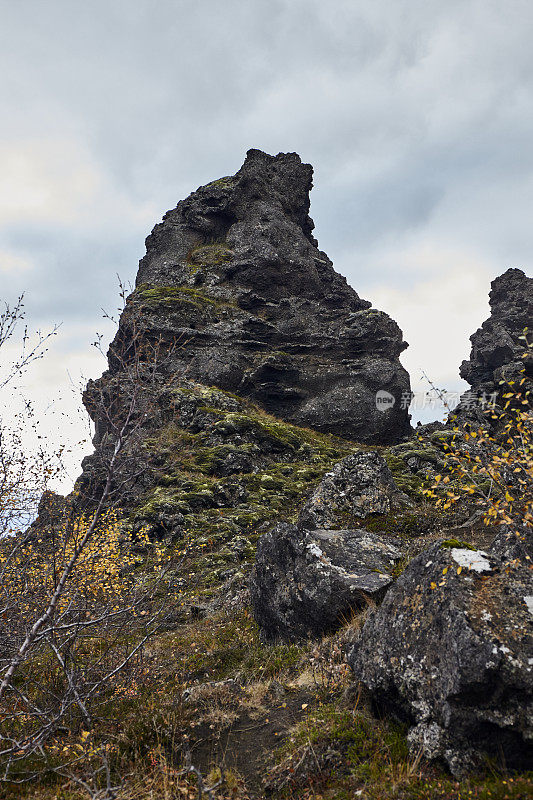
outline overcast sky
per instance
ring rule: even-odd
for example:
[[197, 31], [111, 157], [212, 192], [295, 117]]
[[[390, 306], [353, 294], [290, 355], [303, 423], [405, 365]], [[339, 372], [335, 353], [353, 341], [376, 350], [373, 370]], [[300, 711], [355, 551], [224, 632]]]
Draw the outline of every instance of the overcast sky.
[[532, 273], [533, 139], [533, 5], [530, 0], [265, 0], [0, 0], [0, 265], [1, 297], [10, 300], [25, 291], [30, 325], [44, 328], [63, 323], [48, 355], [27, 380], [26, 391], [43, 408], [54, 402], [47, 424], [53, 438], [76, 442], [84, 431], [77, 415], [68, 427], [64, 421], [77, 405], [69, 386], [103, 371], [103, 361], [90, 345], [96, 331], [112, 332], [101, 324], [101, 307], [111, 310], [117, 306], [117, 277], [133, 282], [146, 235], [167, 209], [200, 185], [238, 170], [250, 146], [270, 152], [296, 151], [316, 168], [311, 210], [320, 246], [360, 294], [397, 319], [411, 348], [401, 357], [418, 392], [421, 367], [439, 385], [454, 391], [466, 386], [458, 378], [458, 365], [469, 353], [468, 337], [487, 316], [490, 281], [511, 265]]

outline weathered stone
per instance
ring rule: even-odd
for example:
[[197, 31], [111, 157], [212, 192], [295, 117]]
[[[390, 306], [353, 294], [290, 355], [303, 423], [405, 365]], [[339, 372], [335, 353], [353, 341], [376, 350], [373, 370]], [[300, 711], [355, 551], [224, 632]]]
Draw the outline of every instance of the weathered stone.
[[462, 362], [459, 375], [470, 384], [471, 389], [462, 396], [460, 404], [451, 415], [460, 422], [480, 422], [484, 419], [483, 408], [492, 400], [500, 401], [502, 390], [500, 381], [515, 381], [517, 385], [524, 375], [528, 380], [530, 389], [533, 378], [533, 359], [530, 355], [525, 359], [526, 348], [522, 336], [526, 327], [532, 328], [533, 320], [533, 278], [528, 278], [520, 269], [509, 269], [491, 283], [490, 301], [491, 315], [470, 338], [472, 345], [470, 359]]
[[458, 543], [437, 543], [413, 560], [387, 594], [381, 606], [369, 617], [348, 657], [356, 677], [369, 689], [377, 705], [410, 724], [409, 740], [414, 751], [422, 750], [427, 757], [444, 759], [457, 777], [480, 766], [486, 754], [504, 762], [509, 769], [531, 766], [533, 755], [533, 577], [531, 570], [533, 551], [533, 528], [521, 529], [518, 533], [504, 526], [487, 552], [473, 550]]
[[[143, 341], [159, 343], [160, 351], [166, 353], [165, 374], [180, 375], [251, 399], [271, 413], [287, 421], [361, 441], [384, 444], [398, 441], [410, 433], [409, 416], [402, 399], [410, 392], [408, 375], [398, 359], [406, 345], [396, 323], [359, 296], [334, 269], [326, 254], [318, 250], [309, 213], [312, 168], [293, 153], [271, 156], [253, 149], [236, 175], [204, 185], [168, 212], [146, 240], [147, 253], [140, 263], [136, 290], [129, 300], [109, 356], [110, 372], [88, 388], [85, 405], [96, 420], [98, 437], [105, 433], [106, 421], [91, 398], [123, 368], [118, 354], [126, 352], [136, 331], [141, 331]], [[380, 390], [390, 393], [396, 402], [384, 409], [376, 406], [376, 393]]]
[[363, 530], [325, 530], [303, 531], [292, 525], [281, 523], [261, 537], [250, 582], [250, 593], [254, 616], [266, 639], [282, 638], [288, 641], [319, 635], [337, 628], [350, 617], [353, 611], [366, 606], [368, 597], [379, 601], [392, 581], [390, 572], [401, 556], [397, 541], [389, 537], [383, 538]]
[[363, 451], [350, 455], [335, 465], [331, 471], [326, 474], [301, 511], [298, 522], [300, 527], [309, 528], [335, 528], [351, 526], [359, 519], [363, 519], [368, 515], [374, 513], [385, 514], [396, 508], [409, 505], [409, 499], [396, 486], [385, 460], [377, 452]]

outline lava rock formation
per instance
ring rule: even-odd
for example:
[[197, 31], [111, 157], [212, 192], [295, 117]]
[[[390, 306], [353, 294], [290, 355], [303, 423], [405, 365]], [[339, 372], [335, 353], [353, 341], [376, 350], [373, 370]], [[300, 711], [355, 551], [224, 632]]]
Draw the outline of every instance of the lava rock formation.
[[462, 362], [459, 375], [470, 384], [471, 389], [462, 396], [460, 404], [453, 412], [453, 417], [461, 421], [473, 420], [480, 422], [484, 419], [483, 410], [487, 403], [501, 400], [501, 382], [519, 381], [525, 376], [529, 381], [530, 388], [533, 377], [533, 360], [530, 354], [525, 358], [526, 348], [523, 338], [524, 329], [533, 326], [533, 279], [527, 277], [521, 269], [509, 269], [492, 282], [489, 298], [491, 315], [470, 338], [472, 345], [470, 359]]
[[[130, 338], [134, 319], [142, 318], [143, 336], [173, 349], [167, 371], [250, 399], [274, 415], [292, 423], [367, 443], [386, 444], [400, 441], [411, 433], [405, 399], [410, 395], [409, 377], [398, 358], [407, 345], [397, 324], [384, 313], [371, 308], [334, 269], [327, 255], [318, 249], [309, 212], [312, 168], [293, 153], [270, 156], [258, 150], [250, 150], [241, 169], [234, 175], [202, 186], [165, 215], [146, 241], [147, 253], [140, 263], [135, 292], [129, 300], [111, 353]], [[396, 402], [378, 409], [375, 394], [380, 390], [390, 393]], [[89, 412], [95, 415], [90, 386], [86, 401]], [[110, 357], [111, 374], [120, 368]], [[97, 420], [99, 434], [105, 427], [105, 421]]]

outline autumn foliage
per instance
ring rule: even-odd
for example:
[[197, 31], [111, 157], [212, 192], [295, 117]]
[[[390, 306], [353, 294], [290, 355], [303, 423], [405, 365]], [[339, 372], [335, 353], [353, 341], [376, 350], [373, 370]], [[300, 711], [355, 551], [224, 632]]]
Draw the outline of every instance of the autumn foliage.
[[[446, 473], [437, 475], [431, 488], [426, 491], [426, 495], [435, 500], [438, 506], [445, 510], [468, 496], [483, 510], [485, 524], [506, 524], [516, 526], [533, 526], [533, 418], [531, 382], [525, 375], [517, 381], [501, 381], [501, 404], [486, 412], [486, 424], [480, 427], [474, 427], [468, 424], [454, 429], [454, 435], [450, 442], [443, 445], [446, 453]], [[531, 358], [533, 347], [528, 341], [526, 330], [523, 337], [526, 343], [524, 358]]]

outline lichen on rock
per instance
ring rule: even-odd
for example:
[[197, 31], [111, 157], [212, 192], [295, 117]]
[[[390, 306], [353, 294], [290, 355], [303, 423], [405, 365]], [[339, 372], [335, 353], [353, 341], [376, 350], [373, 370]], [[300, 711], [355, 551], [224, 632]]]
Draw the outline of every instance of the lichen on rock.
[[533, 624], [524, 598], [533, 593], [533, 578], [530, 567], [533, 552], [531, 528], [513, 529], [502, 525], [489, 551], [443, 547], [437, 542], [412, 561], [387, 594], [380, 608], [368, 618], [349, 654], [349, 661], [356, 676], [370, 692], [377, 706], [410, 724], [409, 738], [413, 752], [421, 750], [427, 758], [443, 759], [457, 777], [480, 768], [486, 756], [503, 757], [508, 768], [528, 768], [533, 757]]

